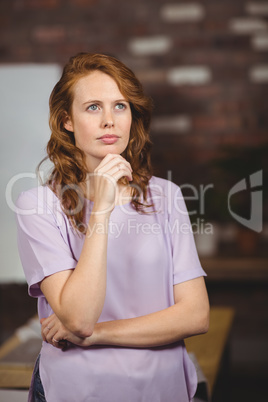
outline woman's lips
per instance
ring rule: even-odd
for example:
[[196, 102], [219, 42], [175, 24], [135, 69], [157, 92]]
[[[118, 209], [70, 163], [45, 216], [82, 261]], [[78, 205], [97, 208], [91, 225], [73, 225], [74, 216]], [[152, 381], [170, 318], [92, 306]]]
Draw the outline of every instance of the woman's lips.
[[115, 143], [118, 139], [119, 137], [115, 135], [111, 134], [107, 134], [105, 135], [104, 135], [98, 138], [99, 140], [105, 144], [111, 144]]

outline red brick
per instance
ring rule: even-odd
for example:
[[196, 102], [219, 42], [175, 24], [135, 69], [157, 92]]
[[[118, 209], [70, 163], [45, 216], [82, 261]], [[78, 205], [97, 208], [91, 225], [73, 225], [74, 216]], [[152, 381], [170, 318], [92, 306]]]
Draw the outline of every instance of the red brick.
[[228, 113], [241, 113], [242, 111], [246, 111], [250, 109], [250, 103], [248, 99], [244, 99], [238, 100], [228, 99], [230, 100], [220, 98], [212, 102], [211, 101], [210, 110], [214, 113], [220, 115]]
[[64, 27], [62, 26], [51, 26], [53, 27], [45, 26], [38, 26], [33, 30], [32, 35], [33, 38], [36, 42], [53, 44], [58, 43], [62, 43], [66, 38], [66, 31]]
[[62, 2], [61, 0], [15, 0], [13, 6], [14, 10], [31, 9], [44, 9], [42, 10], [54, 9], [59, 8]]
[[226, 131], [230, 131], [237, 130], [241, 128], [241, 118], [236, 115], [231, 116], [229, 115], [224, 116], [224, 115], [202, 115], [198, 116], [193, 116], [192, 123], [193, 129], [201, 131], [209, 132]]
[[178, 87], [176, 88], [176, 92], [179, 96], [183, 96], [188, 98], [189, 99], [199, 100], [205, 98], [210, 99], [208, 98], [220, 97], [222, 94], [224, 89], [220, 85], [215, 83], [211, 83], [211, 84], [199, 86], [190, 86]]
[[100, 0], [69, 0], [69, 3], [72, 5], [79, 7], [83, 7], [87, 8], [91, 6], [95, 5], [100, 2], [98, 1]]

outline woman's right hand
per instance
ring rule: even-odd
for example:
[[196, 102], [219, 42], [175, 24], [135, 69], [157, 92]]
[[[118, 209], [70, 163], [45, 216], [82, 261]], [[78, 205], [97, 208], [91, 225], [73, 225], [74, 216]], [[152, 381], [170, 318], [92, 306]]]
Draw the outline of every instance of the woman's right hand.
[[79, 337], [74, 334], [65, 327], [54, 313], [48, 317], [40, 320], [41, 326], [41, 334], [44, 341], [59, 349], [66, 350], [70, 347], [70, 343], [82, 347], [86, 347], [91, 346], [92, 342], [89, 338], [85, 338]]
[[93, 212], [98, 213], [104, 213], [111, 212], [115, 205], [116, 194], [117, 186], [117, 182], [123, 177], [127, 177], [128, 181], [132, 181], [132, 169], [130, 163], [125, 160], [121, 155], [115, 154], [107, 154], [105, 157], [90, 176], [94, 181], [94, 203]]

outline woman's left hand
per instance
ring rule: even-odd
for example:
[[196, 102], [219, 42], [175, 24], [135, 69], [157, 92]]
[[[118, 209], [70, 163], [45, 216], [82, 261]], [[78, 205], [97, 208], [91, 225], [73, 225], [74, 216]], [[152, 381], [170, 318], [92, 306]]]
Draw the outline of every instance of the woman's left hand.
[[74, 344], [78, 346], [85, 347], [91, 346], [93, 343], [93, 337], [82, 338], [75, 335], [65, 327], [63, 325], [56, 315], [53, 314], [48, 317], [40, 320], [41, 326], [41, 334], [44, 341], [52, 345], [57, 348], [64, 350], [68, 349], [70, 343]]

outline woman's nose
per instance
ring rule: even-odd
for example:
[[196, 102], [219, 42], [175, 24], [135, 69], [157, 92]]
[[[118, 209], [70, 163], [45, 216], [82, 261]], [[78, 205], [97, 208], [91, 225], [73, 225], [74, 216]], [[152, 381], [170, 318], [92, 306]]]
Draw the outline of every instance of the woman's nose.
[[106, 128], [110, 128], [114, 126], [114, 120], [111, 112], [105, 112], [103, 116], [103, 127]]
[[110, 128], [114, 126], [114, 124], [112, 120], [109, 120], [105, 122], [104, 125], [105, 128]]

